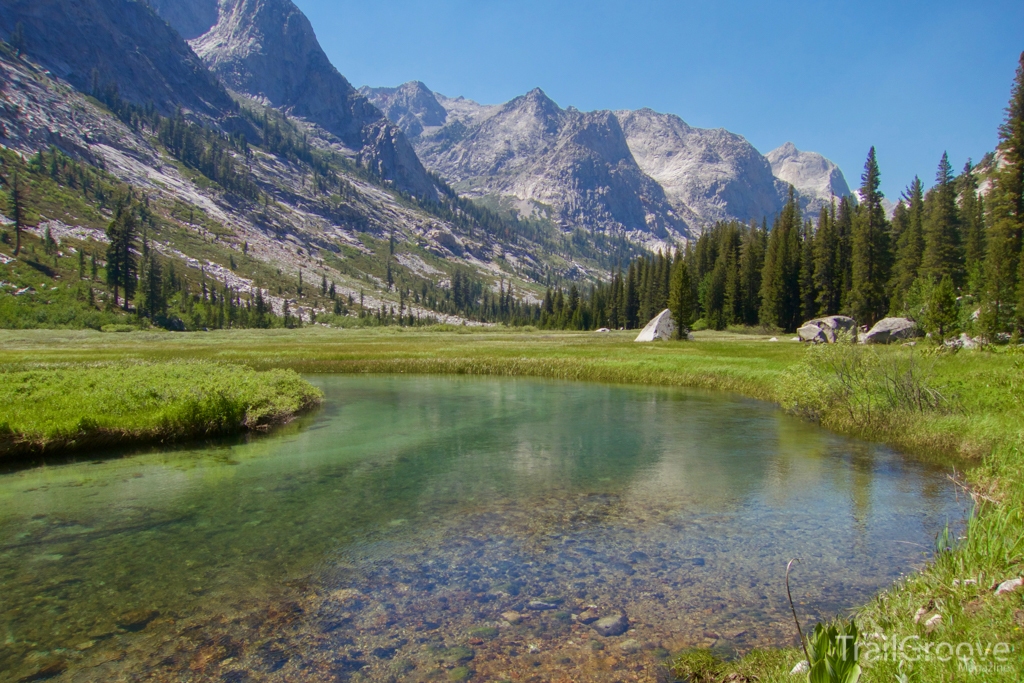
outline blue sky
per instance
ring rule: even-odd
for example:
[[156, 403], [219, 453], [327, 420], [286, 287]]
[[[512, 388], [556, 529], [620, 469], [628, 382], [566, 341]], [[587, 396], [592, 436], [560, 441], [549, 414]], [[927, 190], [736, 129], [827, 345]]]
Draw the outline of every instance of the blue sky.
[[1024, 1], [977, 1], [741, 2], [737, 1], [483, 0], [295, 0], [311, 21], [332, 63], [355, 85], [394, 85], [418, 79], [435, 91], [488, 103], [503, 102], [539, 86], [562, 107], [574, 106], [582, 110], [650, 108], [679, 115], [692, 126], [725, 128], [748, 138], [763, 154], [787, 141], [823, 154], [841, 166], [851, 187], [857, 187], [869, 146], [876, 145], [885, 195], [895, 199], [916, 173], [930, 186], [942, 151], [948, 151], [955, 169], [993, 149], [1019, 56], [1024, 47]]

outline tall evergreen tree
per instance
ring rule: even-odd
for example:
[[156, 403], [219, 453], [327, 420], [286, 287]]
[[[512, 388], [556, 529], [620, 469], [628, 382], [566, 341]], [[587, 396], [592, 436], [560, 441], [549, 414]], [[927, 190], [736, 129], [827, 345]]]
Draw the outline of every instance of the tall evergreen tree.
[[142, 259], [139, 271], [139, 289], [136, 306], [139, 315], [153, 320], [165, 314], [167, 306], [162, 268], [160, 263], [149, 243], [147, 234], [144, 230], [142, 241]]
[[979, 293], [983, 268], [985, 245], [984, 200], [978, 195], [978, 184], [973, 169], [972, 162], [968, 160], [959, 179], [958, 188], [962, 239], [963, 237], [965, 280], [970, 292]]
[[866, 161], [860, 191], [861, 203], [857, 209], [853, 223], [852, 244], [852, 282], [850, 300], [850, 308], [853, 315], [861, 324], [871, 325], [886, 314], [887, 309], [886, 286], [888, 281], [890, 252], [888, 227], [882, 202], [883, 195], [880, 189], [880, 176], [874, 147], [872, 147]]
[[948, 275], [955, 284], [960, 282], [963, 269], [962, 264], [962, 248], [960, 238], [956, 191], [952, 169], [945, 151], [938, 165], [936, 176], [936, 184], [928, 193], [925, 204], [924, 238], [925, 246], [920, 271], [921, 276], [928, 278], [934, 285]]
[[136, 284], [137, 268], [136, 259], [133, 251], [137, 230], [137, 225], [135, 213], [128, 200], [118, 205], [114, 218], [107, 230], [107, 236], [110, 241], [106, 254], [107, 262], [106, 268], [107, 284], [113, 287], [114, 305], [118, 306], [119, 290], [123, 292], [123, 309], [128, 310], [129, 300], [133, 297]]
[[762, 274], [760, 319], [764, 325], [779, 327], [791, 331], [798, 327], [800, 315], [800, 289], [799, 282], [800, 260], [800, 245], [799, 241], [800, 219], [794, 188], [790, 185], [788, 201], [775, 224], [770, 231]]
[[833, 199], [831, 211], [825, 207], [821, 208], [813, 243], [812, 256], [814, 264], [814, 279], [817, 290], [817, 315], [834, 315], [840, 312], [842, 292], [842, 273], [840, 261], [839, 241], [834, 218], [835, 203]]
[[682, 258], [677, 258], [672, 271], [668, 306], [677, 325], [677, 334], [680, 339], [685, 339], [693, 318], [694, 308], [693, 287], [686, 259]]
[[898, 238], [895, 263], [892, 276], [892, 300], [889, 311], [895, 315], [903, 315], [906, 297], [919, 273], [924, 252], [924, 236], [923, 232], [924, 204], [923, 184], [916, 175], [911, 184], [904, 192], [893, 219], [894, 233], [898, 234]]
[[799, 281], [801, 304], [801, 318], [805, 321], [817, 316], [817, 306], [818, 290], [815, 278], [814, 244], [815, 236], [813, 225], [809, 219], [803, 222], [801, 237], [801, 249]]
[[760, 302], [761, 273], [764, 263], [765, 241], [765, 233], [759, 229], [756, 223], [752, 222], [751, 226], [744, 234], [741, 246], [739, 266], [739, 286], [742, 303], [739, 320], [744, 325], [754, 325], [758, 323], [758, 314]]
[[1004, 163], [994, 174], [994, 182], [987, 201], [990, 225], [986, 247], [985, 278], [985, 297], [981, 321], [985, 333], [991, 340], [1000, 333], [1008, 330], [1014, 318], [1021, 247], [1021, 236], [1024, 229], [1024, 53], [1022, 51], [1004, 121], [999, 130], [1000, 143], [997, 149]]

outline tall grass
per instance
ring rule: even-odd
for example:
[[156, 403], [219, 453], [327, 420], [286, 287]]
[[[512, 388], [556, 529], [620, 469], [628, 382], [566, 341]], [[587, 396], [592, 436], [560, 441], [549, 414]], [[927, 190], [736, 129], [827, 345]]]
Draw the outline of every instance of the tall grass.
[[0, 458], [114, 444], [170, 440], [265, 428], [319, 402], [321, 393], [290, 370], [257, 371], [244, 366], [207, 361], [147, 362], [122, 361], [105, 363], [7, 366], [0, 370], [0, 405], [5, 406], [0, 423]]

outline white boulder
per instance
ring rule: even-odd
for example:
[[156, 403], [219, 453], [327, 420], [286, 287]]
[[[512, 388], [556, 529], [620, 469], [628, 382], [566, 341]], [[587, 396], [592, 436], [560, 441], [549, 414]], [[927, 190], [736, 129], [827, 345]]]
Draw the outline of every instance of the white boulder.
[[891, 342], [919, 337], [921, 333], [915, 322], [906, 318], [889, 317], [878, 321], [863, 337], [863, 342], [867, 344], [886, 344]]
[[842, 332], [852, 334], [856, 329], [856, 323], [851, 317], [835, 315], [815, 319], [808, 321], [797, 331], [801, 341], [821, 343], [835, 343]]
[[665, 309], [651, 320], [642, 330], [635, 340], [637, 342], [651, 342], [657, 340], [670, 340], [675, 338], [677, 327], [669, 309]]

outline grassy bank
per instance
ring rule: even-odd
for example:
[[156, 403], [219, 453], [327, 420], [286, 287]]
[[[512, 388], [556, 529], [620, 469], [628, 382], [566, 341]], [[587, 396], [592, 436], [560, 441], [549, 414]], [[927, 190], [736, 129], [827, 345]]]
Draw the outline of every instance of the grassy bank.
[[0, 404], [5, 408], [0, 423], [0, 460], [32, 455], [100, 447], [131, 445], [263, 429], [319, 402], [320, 393], [291, 370], [256, 371], [248, 367], [207, 361], [137, 362], [121, 361], [87, 364], [32, 365], [16, 364], [0, 367]]
[[[1024, 623], [1024, 590], [996, 596], [995, 585], [1024, 573], [1024, 456], [1024, 356], [1012, 350], [948, 353], [926, 348], [809, 347], [789, 342], [770, 343], [763, 337], [700, 332], [696, 343], [633, 344], [631, 333], [542, 333], [526, 330], [404, 330], [400, 328], [346, 331], [319, 328], [288, 331], [245, 331], [182, 335], [163, 333], [104, 334], [88, 332], [0, 332], [0, 363], [87, 361], [168, 361], [190, 358], [232, 362], [258, 369], [287, 368], [303, 372], [363, 372], [515, 375], [580, 380], [688, 386], [717, 389], [771, 401], [837, 431], [883, 442], [922, 456], [960, 464], [979, 507], [962, 539], [954, 539], [932, 564], [888, 590], [858, 613], [862, 630], [889, 638], [920, 637], [920, 643], [973, 643], [974, 652], [988, 644], [1006, 642], [1014, 648], [1006, 663], [975, 655], [973, 674], [958, 659], [909, 662], [896, 657], [866, 665], [863, 680], [978, 681], [1020, 681], [1024, 675], [1021, 646]], [[735, 680], [793, 681], [788, 671], [803, 655], [795, 649], [754, 653], [738, 662], [712, 665], [711, 682], [737, 673]]]

